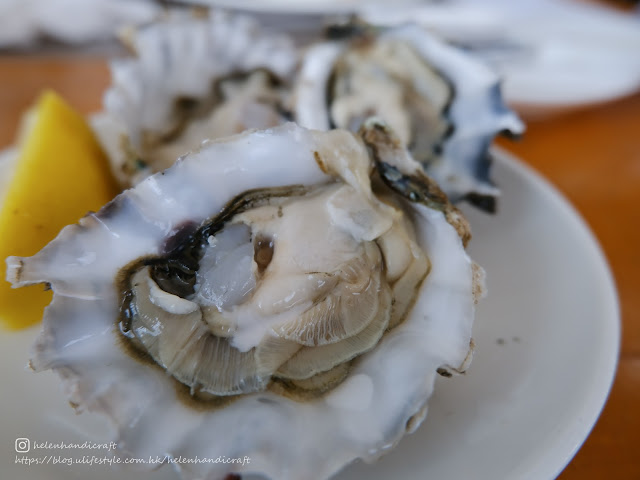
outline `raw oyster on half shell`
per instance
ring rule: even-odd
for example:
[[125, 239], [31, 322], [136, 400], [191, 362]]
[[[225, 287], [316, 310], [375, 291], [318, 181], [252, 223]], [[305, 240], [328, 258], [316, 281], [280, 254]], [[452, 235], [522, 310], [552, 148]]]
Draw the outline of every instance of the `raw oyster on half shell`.
[[435, 179], [453, 202], [467, 200], [487, 211], [495, 211], [495, 198], [499, 191], [491, 182], [489, 145], [498, 132], [516, 135], [523, 131], [522, 122], [502, 102], [498, 77], [484, 64], [460, 50], [447, 44], [417, 25], [408, 25], [390, 28], [376, 28], [368, 24], [353, 23], [331, 30], [337, 39], [316, 43], [305, 53], [296, 87], [293, 110], [296, 121], [304, 127], [317, 129], [346, 128], [356, 132], [365, 119], [373, 115], [379, 116], [392, 127], [402, 142], [430, 176]]
[[422, 423], [436, 374], [463, 371], [471, 359], [471, 331], [475, 305], [483, 290], [482, 270], [464, 253], [469, 234], [467, 222], [383, 123], [369, 119], [357, 135], [344, 130], [312, 131], [290, 124], [204, 143], [199, 149], [119, 195], [101, 210], [62, 230], [58, 237], [32, 258], [8, 258], [8, 279], [16, 286], [46, 282], [54, 292], [30, 365], [37, 371], [52, 369], [59, 373], [76, 408], [106, 414], [117, 428], [118, 455], [142, 458], [152, 455], [192, 458], [251, 457], [251, 463], [195, 463], [181, 465], [180, 472], [185, 479], [220, 479], [230, 472], [263, 474], [273, 479], [328, 478], [356, 458], [373, 461]]
[[251, 128], [267, 128], [281, 124], [290, 119], [284, 105], [297, 62], [297, 52], [290, 38], [284, 35], [263, 32], [255, 21], [248, 17], [211, 9], [207, 15], [175, 11], [165, 19], [131, 33], [125, 40], [134, 56], [111, 61], [113, 84], [104, 95], [104, 111], [92, 118], [94, 130], [111, 160], [115, 174], [124, 187], [133, 185], [147, 176], [170, 166], [179, 156], [197, 148], [204, 139], [218, 138], [238, 133]]

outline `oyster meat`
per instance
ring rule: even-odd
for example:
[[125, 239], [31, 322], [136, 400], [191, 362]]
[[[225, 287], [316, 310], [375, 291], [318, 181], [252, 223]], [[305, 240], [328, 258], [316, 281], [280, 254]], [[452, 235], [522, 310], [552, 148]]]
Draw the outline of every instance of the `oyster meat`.
[[469, 259], [464, 248], [470, 236], [466, 221], [416, 163], [385, 124], [369, 119], [356, 135], [345, 130], [313, 131], [291, 124], [203, 143], [202, 147], [118, 196], [101, 210], [62, 230], [57, 238], [32, 258], [8, 258], [8, 279], [16, 286], [47, 282], [54, 293], [30, 364], [37, 372], [53, 368], [63, 380], [70, 400], [78, 409], [105, 413], [117, 428], [118, 455], [144, 458], [151, 455], [172, 458], [251, 458], [249, 463], [194, 462], [178, 465], [183, 478], [221, 479], [228, 473], [260, 473], [275, 479], [328, 478], [356, 458], [373, 461], [421, 423], [437, 372], [446, 375], [466, 369], [472, 355], [471, 331], [475, 304], [483, 292], [482, 270]]
[[502, 103], [498, 78], [487, 66], [460, 50], [447, 44], [417, 25], [379, 29], [367, 24], [354, 23], [332, 30], [337, 39], [316, 43], [305, 53], [297, 82], [293, 108], [296, 121], [303, 126], [316, 129], [345, 128], [356, 131], [365, 119], [372, 115], [379, 115], [390, 125], [429, 175], [437, 181], [453, 202], [467, 200], [487, 211], [495, 211], [495, 198], [499, 191], [491, 181], [489, 173], [490, 164], [489, 145], [498, 132], [516, 135], [524, 130], [519, 118]]

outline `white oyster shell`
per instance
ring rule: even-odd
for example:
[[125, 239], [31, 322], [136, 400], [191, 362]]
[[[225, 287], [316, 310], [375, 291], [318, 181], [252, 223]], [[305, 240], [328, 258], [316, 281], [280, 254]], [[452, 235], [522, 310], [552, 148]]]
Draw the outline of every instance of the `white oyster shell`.
[[[165, 19], [130, 33], [126, 40], [135, 56], [113, 60], [110, 64], [113, 83], [104, 96], [104, 111], [93, 117], [92, 124], [99, 140], [111, 160], [116, 177], [126, 186], [136, 183], [150, 174], [165, 168], [170, 165], [141, 164], [132, 173], [126, 163], [136, 156], [144, 157], [150, 139], [169, 137], [173, 147], [165, 154], [172, 160], [198, 147], [203, 139], [217, 137], [205, 114], [191, 132], [183, 130], [176, 136], [176, 105], [182, 99], [195, 103], [207, 101], [217, 87], [216, 82], [227, 77], [263, 69], [283, 81], [290, 81], [297, 63], [297, 55], [291, 39], [285, 35], [263, 32], [255, 21], [249, 17], [211, 9], [207, 15], [174, 12]], [[246, 122], [243, 127], [217, 136], [224, 136], [251, 128], [267, 128], [283, 122], [270, 120], [269, 114], [249, 106], [240, 119], [229, 118], [227, 123]], [[163, 162], [152, 157], [153, 162]], [[237, 110], [243, 107], [233, 106]]]
[[[468, 199], [487, 210], [494, 210], [493, 199], [500, 193], [491, 181], [489, 173], [490, 163], [488, 148], [495, 135], [500, 132], [515, 135], [522, 133], [524, 127], [517, 115], [502, 103], [499, 78], [489, 67], [470, 55], [450, 45], [417, 25], [407, 24], [396, 27], [379, 29], [373, 38], [372, 27], [365, 27], [364, 38], [359, 38], [358, 25], [354, 37], [317, 43], [305, 53], [296, 85], [296, 93], [294, 99], [294, 117], [299, 124], [308, 128], [331, 129], [335, 122], [328, 106], [332, 104], [329, 86], [334, 74], [334, 67], [339, 57], [349, 49], [368, 48], [366, 43], [398, 41], [409, 46], [450, 85], [451, 99], [433, 99], [442, 104], [441, 118], [452, 127], [443, 134], [442, 150], [438, 160], [422, 164], [427, 173], [435, 179], [453, 202]], [[393, 92], [380, 92], [371, 96], [374, 103], [358, 107], [367, 110], [367, 115], [379, 115], [398, 131], [393, 119], [403, 116], [405, 112], [393, 112], [387, 101]], [[413, 78], [414, 88], [427, 90], [427, 95], [440, 96], [417, 78]], [[353, 87], [366, 92], [368, 85], [360, 84]], [[348, 125], [337, 125], [343, 128], [352, 128]]]
[[[199, 463], [180, 464], [180, 472], [185, 479], [219, 479], [231, 471], [239, 473], [260, 473], [278, 480], [309, 478], [327, 478], [358, 457], [371, 462], [397, 444], [407, 431], [413, 431], [423, 419], [438, 369], [465, 369], [469, 359], [477, 270], [466, 254], [460, 236], [442, 212], [415, 203], [407, 206], [414, 218], [418, 243], [431, 259], [431, 272], [421, 286], [416, 304], [402, 324], [385, 334], [377, 346], [360, 357], [343, 383], [322, 396], [302, 403], [267, 391], [245, 395], [221, 409], [193, 408], [182, 400], [171, 379], [165, 373], [123, 353], [121, 335], [117, 327], [119, 293], [114, 280], [122, 268], [139, 257], [161, 252], [164, 242], [186, 222], [202, 222], [220, 210], [229, 199], [249, 189], [291, 185], [313, 185], [335, 181], [316, 163], [316, 151], [326, 163], [353, 180], [371, 166], [367, 150], [355, 135], [344, 131], [314, 132], [289, 124], [271, 130], [250, 132], [224, 140], [206, 143], [200, 150], [185, 157], [168, 170], [152, 176], [119, 196], [99, 212], [85, 217], [77, 224], [65, 227], [57, 238], [32, 258], [8, 258], [8, 279], [18, 286], [47, 281], [54, 293], [53, 303], [46, 309], [42, 330], [30, 364], [37, 371], [52, 369], [59, 373], [71, 400], [79, 409], [107, 414], [117, 428], [118, 455], [141, 458], [160, 456], [207, 459], [249, 457], [249, 464]], [[410, 174], [417, 167], [407, 155], [395, 167]]]

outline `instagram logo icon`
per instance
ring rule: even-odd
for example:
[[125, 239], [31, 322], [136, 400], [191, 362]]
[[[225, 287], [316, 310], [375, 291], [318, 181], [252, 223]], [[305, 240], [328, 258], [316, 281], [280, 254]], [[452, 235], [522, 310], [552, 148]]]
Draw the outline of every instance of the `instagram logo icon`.
[[30, 440], [27, 438], [17, 438], [15, 441], [15, 451], [18, 453], [26, 453], [30, 451]]

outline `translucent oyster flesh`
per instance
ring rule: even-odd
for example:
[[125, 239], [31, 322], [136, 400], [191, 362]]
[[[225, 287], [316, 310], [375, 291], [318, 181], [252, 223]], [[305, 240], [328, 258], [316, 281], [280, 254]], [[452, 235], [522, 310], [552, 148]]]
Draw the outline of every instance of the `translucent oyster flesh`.
[[8, 258], [8, 279], [16, 286], [47, 282], [54, 292], [30, 365], [37, 371], [54, 369], [61, 375], [70, 399], [79, 409], [106, 413], [118, 429], [119, 456], [168, 455], [187, 458], [251, 457], [248, 464], [197, 463], [180, 466], [183, 478], [221, 478], [229, 472], [260, 473], [275, 479], [298, 479], [313, 471], [315, 478], [327, 478], [358, 457], [371, 462], [395, 445], [406, 432], [415, 430], [424, 417], [436, 374], [463, 371], [469, 363], [474, 304], [482, 293], [482, 272], [463, 251], [470, 234], [466, 222], [383, 123], [368, 121], [358, 136], [343, 130], [317, 133], [291, 124], [211, 142], [120, 195], [101, 210], [64, 229], [56, 239], [32, 258]]
[[248, 17], [212, 10], [207, 16], [173, 13], [165, 19], [133, 32], [126, 38], [134, 56], [111, 61], [113, 83], [104, 96], [104, 111], [92, 118], [94, 130], [112, 161], [115, 173], [125, 187], [132, 185], [149, 175], [169, 167], [179, 156], [198, 148], [203, 139], [218, 138], [238, 133], [250, 128], [268, 128], [285, 122], [288, 118], [283, 106], [286, 85], [291, 81], [298, 56], [291, 41], [287, 36], [263, 33], [254, 21]]
[[316, 129], [345, 128], [356, 131], [367, 117], [377, 115], [390, 125], [429, 175], [435, 179], [453, 202], [465, 199], [488, 211], [495, 210], [495, 197], [499, 192], [490, 179], [489, 145], [498, 131], [515, 135], [523, 131], [522, 122], [502, 103], [498, 77], [484, 65], [464, 52], [446, 44], [416, 25], [410, 25], [374, 31], [373, 27], [351, 26], [354, 32], [345, 39], [324, 42], [311, 47], [304, 57], [294, 99], [296, 120], [303, 126]]

